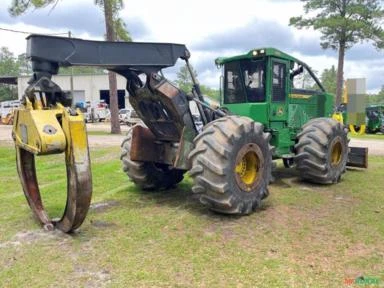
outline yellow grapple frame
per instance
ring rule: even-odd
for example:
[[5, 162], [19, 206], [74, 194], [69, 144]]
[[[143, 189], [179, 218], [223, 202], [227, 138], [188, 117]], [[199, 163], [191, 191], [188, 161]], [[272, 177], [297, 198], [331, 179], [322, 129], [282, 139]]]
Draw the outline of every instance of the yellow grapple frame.
[[[81, 225], [85, 218], [90, 204], [92, 192], [92, 184], [89, 153], [85, 122], [82, 113], [69, 107], [65, 107], [59, 102], [49, 105], [45, 96], [33, 87], [26, 92], [23, 101], [23, 106], [15, 112], [13, 131], [13, 138], [15, 142], [17, 161], [17, 167], [23, 190], [29, 205], [39, 221], [48, 231], [57, 228], [65, 232], [73, 231]], [[35, 165], [35, 156], [61, 153], [65, 152], [65, 158], [67, 174], [67, 199], [64, 213], [58, 221], [51, 221], [44, 208], [38, 184]]]

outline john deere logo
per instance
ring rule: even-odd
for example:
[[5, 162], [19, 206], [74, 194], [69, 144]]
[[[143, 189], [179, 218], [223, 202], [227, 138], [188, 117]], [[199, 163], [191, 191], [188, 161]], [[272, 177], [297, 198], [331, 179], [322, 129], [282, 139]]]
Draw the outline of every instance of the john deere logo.
[[284, 113], [283, 107], [279, 107], [277, 110], [277, 116], [282, 116]]

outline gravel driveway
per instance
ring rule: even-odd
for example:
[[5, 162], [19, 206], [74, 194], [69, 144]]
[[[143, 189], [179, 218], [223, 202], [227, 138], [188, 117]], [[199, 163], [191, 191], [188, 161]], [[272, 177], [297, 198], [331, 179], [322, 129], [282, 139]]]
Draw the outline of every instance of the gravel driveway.
[[[114, 146], [119, 146], [124, 138], [129, 128], [127, 125], [121, 126], [122, 134], [120, 135], [89, 135], [89, 144], [91, 147]], [[384, 155], [384, 134], [383, 136], [383, 140], [359, 139], [351, 139], [350, 146], [367, 147], [370, 155]], [[14, 145], [11, 137], [12, 126], [0, 125], [0, 143], [3, 144]], [[107, 132], [110, 131], [110, 123], [97, 123], [91, 124], [90, 122], [87, 126], [88, 131], [103, 131]]]
[[[90, 147], [112, 146], [119, 146], [124, 138], [129, 128], [129, 127], [125, 125], [121, 126], [122, 134], [120, 135], [88, 135], [89, 142]], [[8, 145], [13, 145], [13, 141], [11, 136], [12, 126], [8, 125], [0, 125], [0, 144], [4, 143]], [[102, 131], [106, 132], [110, 131], [110, 127], [109, 123], [107, 124], [103, 123], [97, 124], [87, 124], [87, 131]]]

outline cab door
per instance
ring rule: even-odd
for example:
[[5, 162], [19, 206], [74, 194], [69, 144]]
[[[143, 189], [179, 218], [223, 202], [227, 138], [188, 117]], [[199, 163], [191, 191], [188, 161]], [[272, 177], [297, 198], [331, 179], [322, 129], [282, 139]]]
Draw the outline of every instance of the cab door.
[[287, 103], [288, 87], [288, 82], [287, 78], [289, 74], [288, 63], [289, 62], [274, 58], [271, 58], [270, 67], [270, 83], [271, 87], [270, 94], [271, 99], [270, 105], [269, 118], [271, 122], [281, 122], [279, 123], [270, 123], [276, 127], [284, 127], [285, 122], [287, 122], [288, 118], [288, 107]]

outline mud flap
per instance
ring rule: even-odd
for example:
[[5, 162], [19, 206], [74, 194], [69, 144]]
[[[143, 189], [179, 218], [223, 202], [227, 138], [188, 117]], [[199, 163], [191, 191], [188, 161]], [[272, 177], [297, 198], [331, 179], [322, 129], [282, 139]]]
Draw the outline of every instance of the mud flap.
[[364, 147], [349, 147], [349, 151], [348, 155], [347, 166], [352, 167], [364, 168], [368, 168], [368, 148]]

